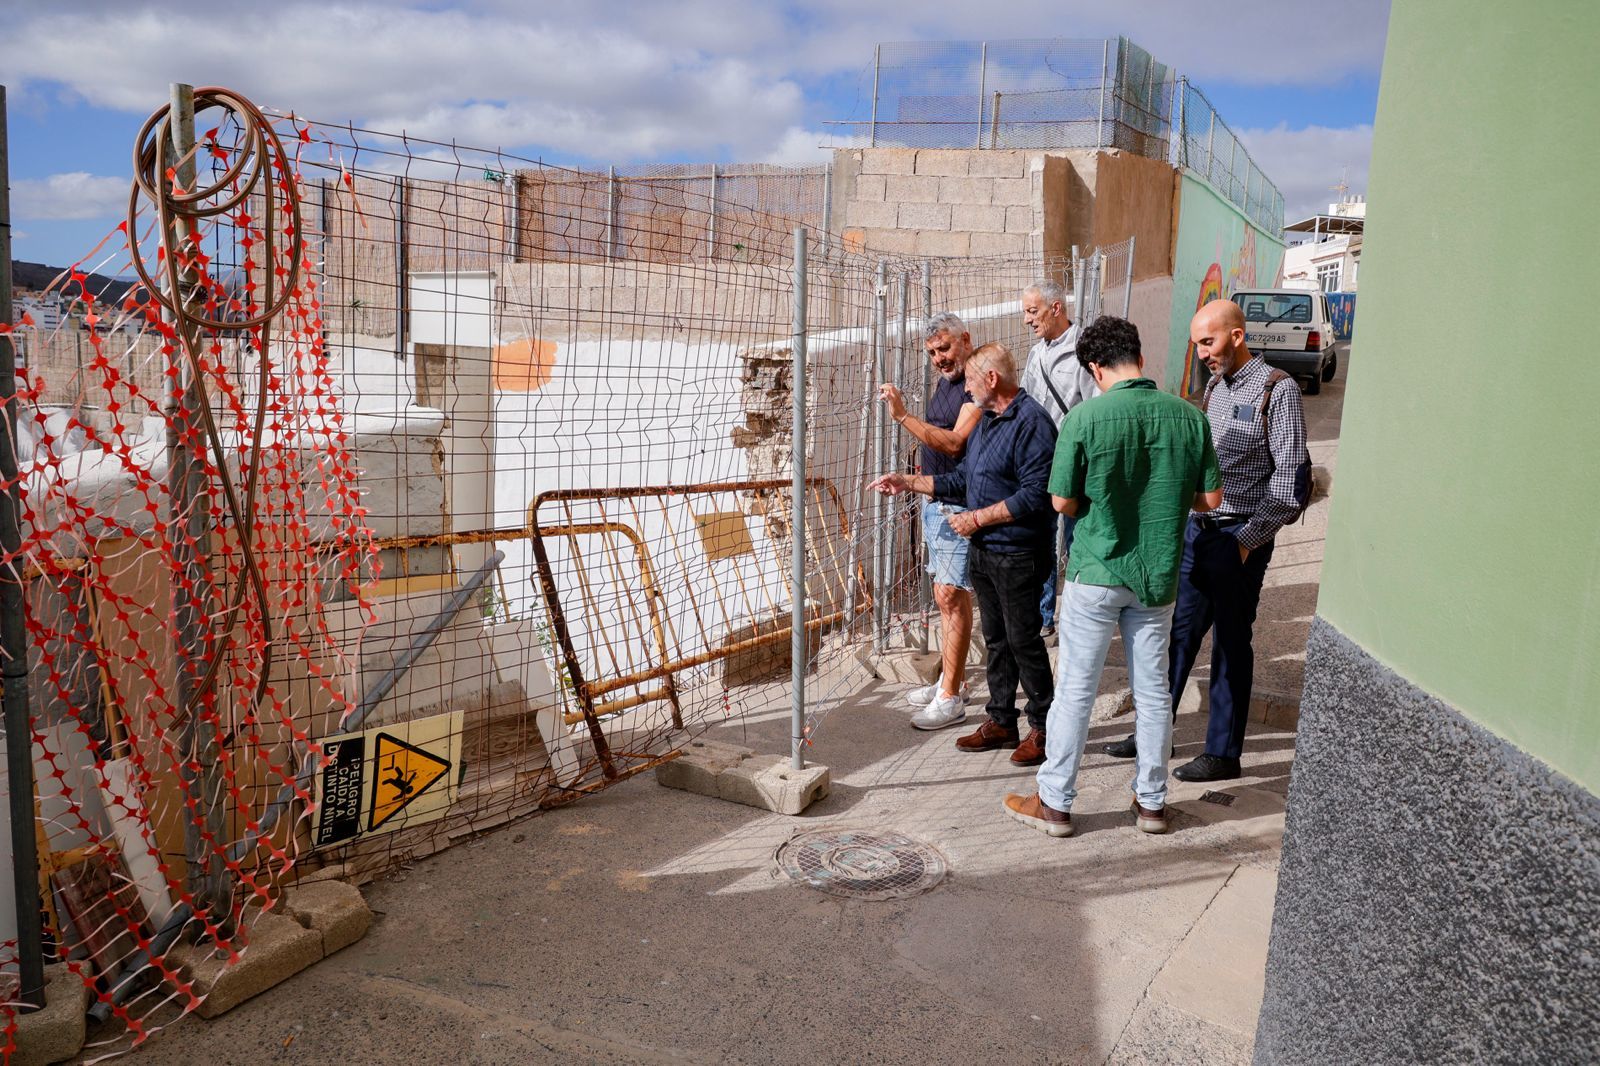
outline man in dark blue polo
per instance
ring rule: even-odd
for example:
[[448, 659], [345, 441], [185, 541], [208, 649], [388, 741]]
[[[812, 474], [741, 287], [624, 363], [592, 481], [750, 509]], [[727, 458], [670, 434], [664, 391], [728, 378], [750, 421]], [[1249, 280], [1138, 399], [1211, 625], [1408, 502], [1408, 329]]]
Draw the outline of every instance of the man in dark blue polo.
[[[957, 748], [968, 753], [1013, 748], [1012, 763], [1031, 767], [1043, 762], [1047, 720], [1053, 689], [1047, 650], [1040, 632], [1039, 588], [1054, 562], [1054, 515], [1047, 486], [1056, 442], [1056, 426], [1043, 408], [1020, 387], [1018, 371], [1010, 351], [1000, 344], [985, 344], [968, 361], [966, 379], [969, 395], [983, 414], [967, 442], [966, 454], [955, 471], [937, 476], [891, 473], [878, 478], [870, 487], [890, 495], [908, 491], [930, 496], [965, 498], [967, 510], [949, 516], [951, 529], [970, 540], [969, 569], [987, 646], [988, 718], [975, 732], [957, 740]], [[1023, 711], [1031, 728], [1025, 738], [1020, 733], [1016, 701], [1019, 682], [1028, 700]]]

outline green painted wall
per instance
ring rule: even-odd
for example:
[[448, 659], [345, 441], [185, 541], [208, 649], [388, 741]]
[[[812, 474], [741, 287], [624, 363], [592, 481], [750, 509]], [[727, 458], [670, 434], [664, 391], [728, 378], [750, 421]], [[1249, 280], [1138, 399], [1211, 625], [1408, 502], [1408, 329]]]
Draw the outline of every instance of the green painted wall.
[[1593, 71], [1600, 5], [1580, 1], [1522, 6], [1495, 0], [1396, 3], [1392, 13], [1377, 116], [1361, 283], [1361, 327], [1354, 341], [1319, 610], [1326, 619], [1400, 673], [1588, 788], [1600, 793], [1600, 387], [1600, 83]]
[[1283, 241], [1254, 224], [1207, 182], [1188, 172], [1183, 172], [1177, 240], [1175, 248], [1167, 381], [1171, 390], [1181, 395], [1198, 392], [1199, 384], [1188, 353], [1189, 323], [1201, 303], [1228, 295], [1240, 287], [1275, 284], [1281, 270], [1284, 248]]

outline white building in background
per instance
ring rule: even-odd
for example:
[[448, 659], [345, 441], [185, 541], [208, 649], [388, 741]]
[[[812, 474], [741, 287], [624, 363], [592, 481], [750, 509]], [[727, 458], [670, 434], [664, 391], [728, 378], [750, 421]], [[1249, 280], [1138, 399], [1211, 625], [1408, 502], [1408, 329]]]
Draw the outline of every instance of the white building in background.
[[1330, 205], [1327, 213], [1314, 215], [1285, 227], [1285, 237], [1291, 243], [1285, 252], [1283, 264], [1283, 282], [1290, 287], [1315, 287], [1325, 292], [1357, 292], [1366, 203], [1364, 197], [1352, 196]]

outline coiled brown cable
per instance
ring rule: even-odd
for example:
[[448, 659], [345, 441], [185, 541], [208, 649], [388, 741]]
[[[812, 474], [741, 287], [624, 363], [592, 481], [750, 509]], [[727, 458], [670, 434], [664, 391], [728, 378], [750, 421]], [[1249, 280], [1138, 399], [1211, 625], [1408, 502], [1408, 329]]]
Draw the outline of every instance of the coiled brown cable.
[[[298, 291], [304, 249], [299, 198], [283, 145], [267, 118], [251, 101], [224, 87], [203, 87], [193, 91], [195, 113], [218, 107], [239, 124], [240, 134], [223, 172], [205, 185], [197, 177], [194, 189], [182, 189], [172, 177], [188, 159], [173, 159], [171, 105], [158, 109], [146, 120], [134, 144], [134, 184], [129, 198], [128, 235], [134, 265], [149, 294], [172, 318], [189, 375], [186, 399], [201, 422], [229, 517], [234, 524], [246, 581], [237, 586], [219, 629], [225, 646], [231, 638], [248, 588], [257, 598], [265, 648], [251, 708], [259, 706], [269, 683], [274, 641], [266, 585], [254, 548], [259, 462], [271, 372], [272, 322]], [[259, 310], [242, 309], [236, 316], [216, 318], [200, 313], [190, 295], [202, 269], [192, 259], [199, 250], [199, 223], [231, 212], [260, 188], [264, 199], [262, 271], [266, 296]], [[259, 380], [242, 504], [228, 469], [228, 453], [216, 424], [200, 356], [202, 331], [258, 332]], [[160, 284], [151, 276], [136, 245], [142, 197], [154, 203], [163, 250]], [[193, 693], [194, 705], [181, 709], [192, 716], [214, 685], [224, 649], [214, 649]], [[287, 256], [280, 253], [273, 170], [281, 173], [289, 219]], [[281, 286], [277, 267], [287, 259]], [[170, 515], [177, 522], [176, 499]], [[182, 417], [182, 403], [173, 417]]]

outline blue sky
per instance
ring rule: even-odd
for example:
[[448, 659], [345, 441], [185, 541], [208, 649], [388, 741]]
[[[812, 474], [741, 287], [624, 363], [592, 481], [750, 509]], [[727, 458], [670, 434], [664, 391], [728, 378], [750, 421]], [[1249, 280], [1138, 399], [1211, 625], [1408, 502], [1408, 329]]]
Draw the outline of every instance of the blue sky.
[[1387, 0], [1354, 0], [1336, 5], [1289, 0], [1235, 0], [1222, 16], [1177, 0], [1019, 0], [1000, 6], [950, 0], [827, 0], [782, 4], [748, 0], [612, 1], [603, 7], [581, 0], [417, 0], [253, 3], [214, 0], [201, 21], [190, 4], [93, 0], [1, 0], [0, 79], [8, 88], [15, 257], [63, 266], [90, 249], [124, 212], [134, 135], [174, 80], [231, 86], [260, 103], [326, 119], [492, 147], [566, 163], [821, 161], [828, 120], [859, 116], [869, 95], [875, 42], [1127, 36], [1200, 86], [1284, 193], [1290, 217], [1323, 207], [1344, 170], [1352, 192], [1364, 192], [1388, 7]]

